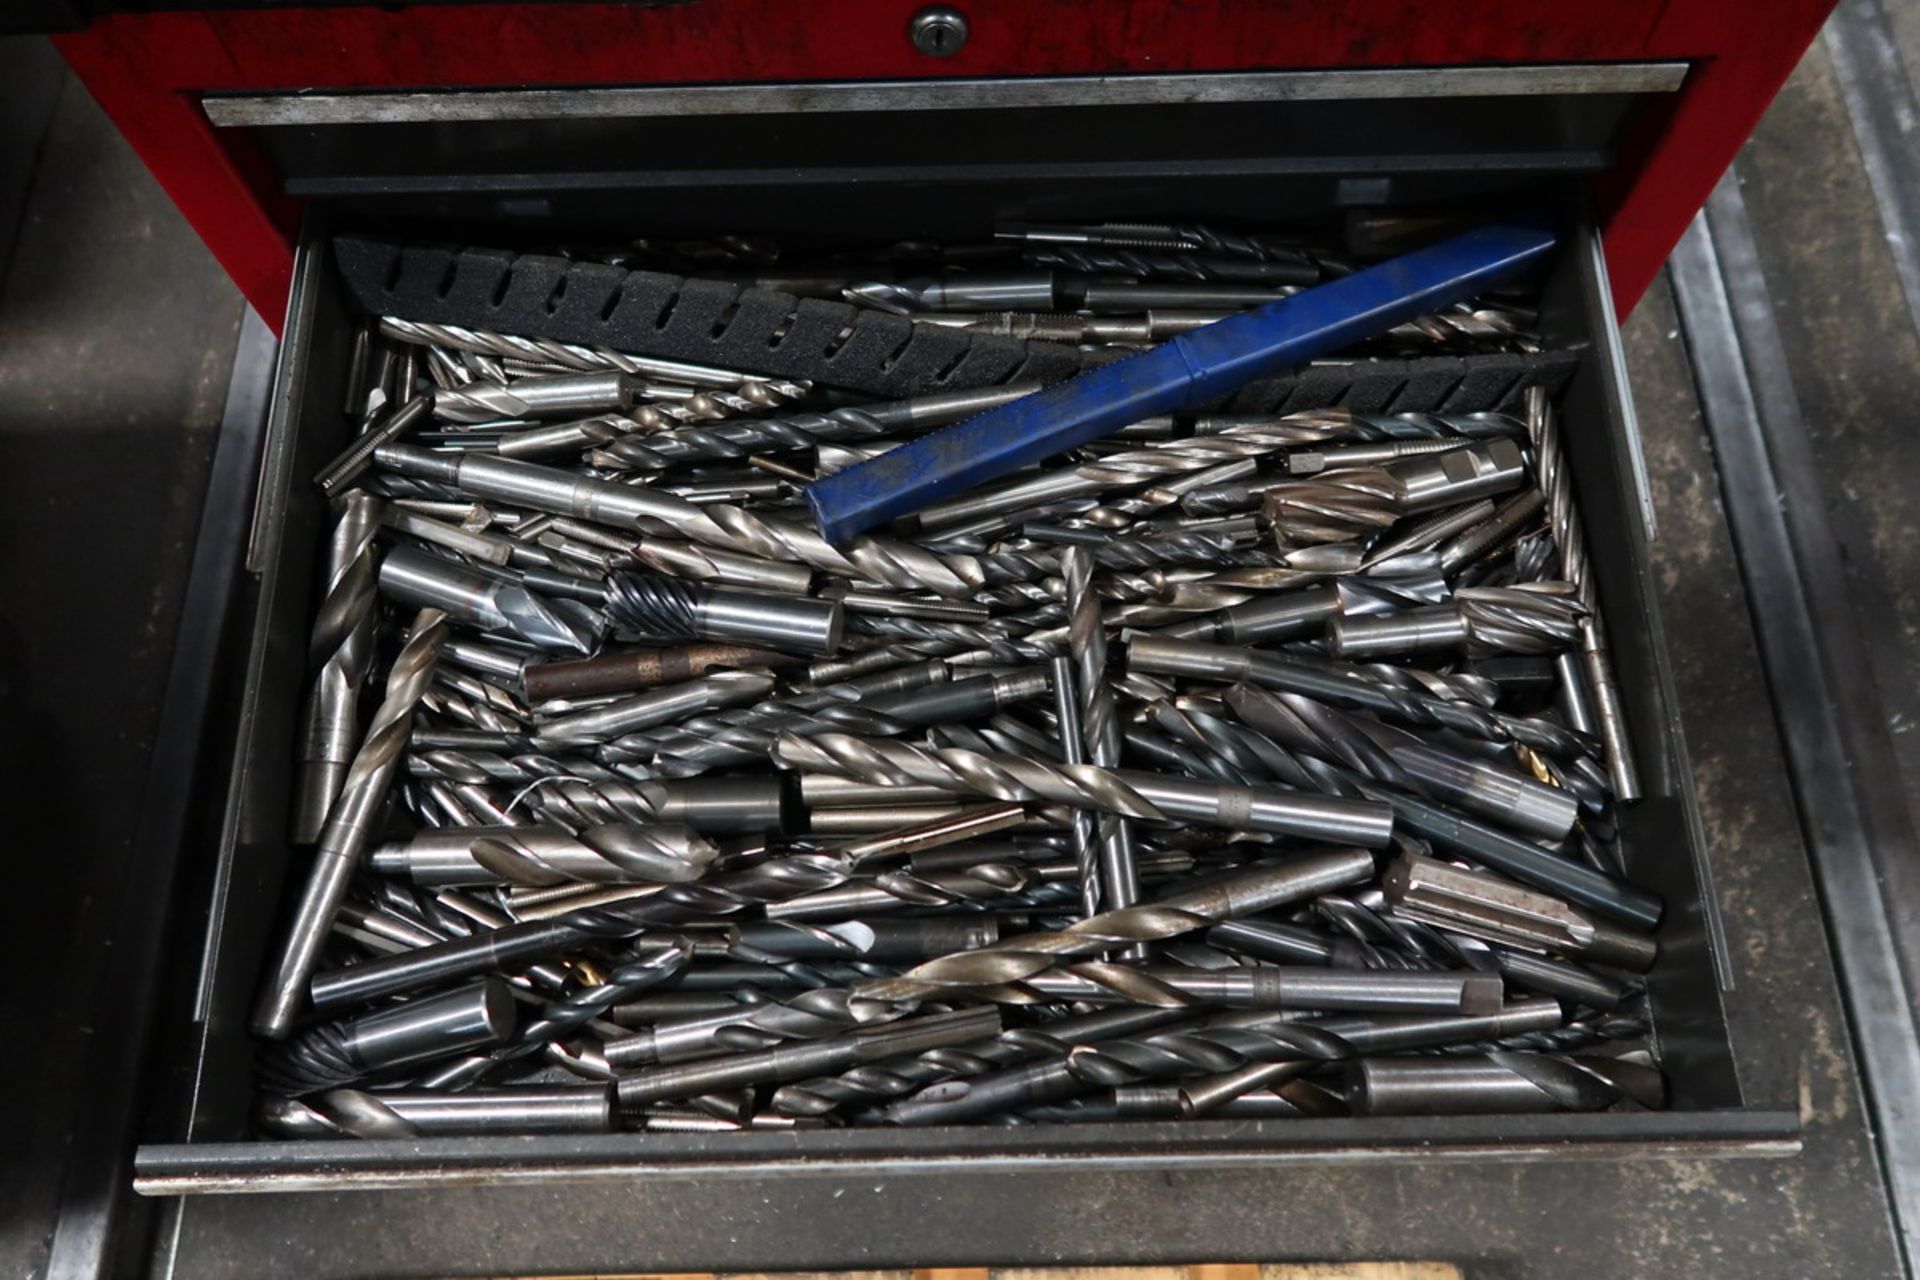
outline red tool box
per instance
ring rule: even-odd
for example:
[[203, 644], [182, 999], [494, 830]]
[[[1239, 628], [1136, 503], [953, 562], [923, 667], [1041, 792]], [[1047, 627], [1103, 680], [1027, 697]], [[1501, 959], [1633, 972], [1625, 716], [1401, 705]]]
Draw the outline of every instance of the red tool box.
[[1635, 302], [1818, 29], [1830, 4], [1799, 0], [1753, 9], [1709, 0], [1572, 0], [1554, 5], [1504, 0], [1437, 9], [1391, 0], [1198, 0], [1173, 6], [1152, 0], [980, 0], [962, 5], [967, 37], [951, 52], [929, 55], [915, 46], [909, 27], [921, 7], [908, 0], [850, 0], [805, 6], [772, 0], [705, 0], [691, 5], [479, 4], [234, 9], [108, 15], [57, 39], [62, 52], [254, 304], [276, 328], [285, 309], [300, 207], [282, 192], [280, 173], [244, 128], [216, 128], [206, 102], [220, 95], [493, 88], [704, 85], [1027, 77], [1201, 76], [1225, 72], [1555, 67], [1568, 74], [1620, 64], [1674, 63], [1680, 88], [1637, 116], [1593, 190], [1618, 309]]

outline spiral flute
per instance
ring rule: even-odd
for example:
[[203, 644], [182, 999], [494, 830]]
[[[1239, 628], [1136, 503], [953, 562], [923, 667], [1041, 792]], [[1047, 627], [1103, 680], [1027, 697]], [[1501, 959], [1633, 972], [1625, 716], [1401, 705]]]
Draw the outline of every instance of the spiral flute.
[[296, 784], [292, 839], [301, 845], [317, 840], [351, 763], [357, 738], [357, 713], [361, 691], [371, 663], [375, 593], [373, 542], [380, 525], [381, 501], [355, 491], [343, 497], [327, 551], [327, 583], [314, 626], [310, 652], [317, 671], [302, 715], [300, 772]]
[[434, 674], [440, 651], [447, 639], [447, 616], [432, 608], [419, 610], [410, 635], [389, 672], [382, 702], [353, 761], [315, 850], [315, 861], [293, 924], [251, 1023], [255, 1033], [270, 1039], [283, 1039], [292, 1028], [333, 919], [346, 896], [348, 880], [361, 859], [410, 734], [413, 715]]

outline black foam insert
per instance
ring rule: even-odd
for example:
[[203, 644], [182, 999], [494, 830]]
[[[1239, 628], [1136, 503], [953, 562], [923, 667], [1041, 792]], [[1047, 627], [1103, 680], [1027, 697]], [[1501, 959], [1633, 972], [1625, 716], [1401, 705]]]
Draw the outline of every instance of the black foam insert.
[[902, 316], [736, 285], [488, 249], [401, 245], [354, 236], [334, 240], [334, 257], [351, 299], [367, 313], [599, 346], [633, 354], [716, 365], [767, 376], [809, 380], [884, 400], [1027, 379], [1056, 382], [1106, 358], [1058, 343], [1029, 342], [913, 323]]
[[[1113, 356], [1061, 344], [1023, 341], [927, 325], [868, 309], [736, 285], [493, 249], [416, 245], [342, 235], [334, 240], [335, 260], [353, 303], [370, 314], [557, 340], [642, 355], [716, 365], [766, 376], [807, 380], [885, 400], [1029, 379], [1054, 383]], [[1366, 413], [1486, 411], [1512, 406], [1527, 387], [1541, 384], [1556, 393], [1572, 373], [1577, 358], [1570, 352], [1328, 362], [1252, 383], [1210, 408], [1237, 413], [1278, 413], [1342, 406]]]

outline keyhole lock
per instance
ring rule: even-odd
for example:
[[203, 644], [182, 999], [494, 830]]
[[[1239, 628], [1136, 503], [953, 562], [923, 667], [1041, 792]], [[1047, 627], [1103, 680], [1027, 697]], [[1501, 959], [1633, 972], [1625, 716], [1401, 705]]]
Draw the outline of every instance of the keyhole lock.
[[913, 17], [909, 25], [909, 32], [912, 43], [922, 53], [936, 57], [949, 57], [960, 51], [968, 40], [969, 28], [966, 19], [958, 10], [948, 6], [936, 5], [922, 9]]

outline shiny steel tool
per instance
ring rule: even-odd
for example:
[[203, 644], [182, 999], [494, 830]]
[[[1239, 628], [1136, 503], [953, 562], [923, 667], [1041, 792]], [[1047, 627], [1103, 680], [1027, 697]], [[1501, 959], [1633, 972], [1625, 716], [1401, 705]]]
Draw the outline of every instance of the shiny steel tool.
[[314, 626], [310, 657], [316, 671], [302, 716], [300, 766], [294, 798], [293, 841], [304, 844], [317, 840], [351, 763], [357, 743], [359, 698], [372, 661], [375, 556], [373, 542], [380, 522], [380, 501], [357, 491], [343, 496], [327, 550], [326, 585]]
[[396, 1139], [457, 1135], [594, 1133], [611, 1131], [614, 1119], [611, 1087], [604, 1085], [499, 1088], [478, 1093], [450, 1093], [426, 1090], [376, 1091], [339, 1088], [300, 1098], [267, 1097], [255, 1116], [262, 1129], [278, 1137]]
[[1526, 418], [1535, 453], [1535, 466], [1539, 488], [1545, 494], [1549, 521], [1564, 577], [1573, 583], [1587, 614], [1581, 648], [1587, 682], [1594, 701], [1596, 727], [1606, 745], [1608, 766], [1616, 800], [1625, 803], [1640, 798], [1637, 768], [1608, 649], [1604, 623], [1598, 616], [1597, 589], [1586, 552], [1585, 533], [1574, 499], [1572, 480], [1555, 412], [1544, 392], [1533, 389], [1525, 396]]
[[651, 639], [703, 639], [741, 643], [828, 657], [840, 649], [844, 620], [843, 605], [832, 600], [713, 587], [655, 574], [619, 573], [607, 579], [606, 613], [615, 626]]
[[381, 846], [372, 853], [368, 864], [375, 872], [403, 876], [420, 885], [516, 884], [541, 886], [573, 882], [608, 883], [680, 883], [698, 879], [718, 856], [718, 847], [683, 826], [653, 825], [645, 826], [593, 826], [574, 834], [554, 827], [455, 827], [420, 832], [409, 840]]
[[1650, 968], [1658, 953], [1653, 938], [1594, 918], [1546, 894], [1490, 876], [1417, 855], [1404, 855], [1389, 868], [1381, 884], [1395, 914], [1490, 941], [1531, 950], [1557, 951], [1604, 965], [1643, 972]]
[[591, 613], [573, 601], [546, 599], [511, 581], [410, 547], [395, 547], [382, 559], [378, 578], [380, 591], [403, 603], [443, 610], [457, 620], [490, 632], [500, 632], [539, 649], [584, 654], [592, 650], [594, 625]]
[[411, 634], [388, 675], [384, 695], [345, 779], [317, 844], [307, 884], [278, 961], [250, 1022], [256, 1035], [282, 1040], [292, 1028], [334, 917], [347, 894], [348, 882], [370, 839], [407, 740], [415, 710], [431, 678], [446, 635], [447, 616], [438, 609], [424, 608], [416, 615]]
[[[1092, 589], [1093, 558], [1085, 547], [1070, 547], [1062, 554], [1062, 571], [1068, 612], [1068, 650], [1072, 660], [1085, 760], [1091, 765], [1106, 770], [1117, 768], [1121, 761], [1121, 736], [1115, 701], [1107, 676], [1107, 644], [1099, 602]], [[1133, 830], [1125, 815], [1105, 809], [1096, 818], [1099, 867], [1099, 906], [1104, 911], [1129, 907], [1140, 899]], [[1123, 950], [1124, 958], [1145, 959], [1145, 949], [1136, 947]]]
[[1659, 1071], [1642, 1063], [1605, 1057], [1548, 1055], [1519, 1052], [1498, 1052], [1489, 1054], [1423, 1058], [1384, 1057], [1363, 1059], [1348, 1066], [1345, 1091], [1354, 1114], [1377, 1116], [1486, 1114], [1601, 1110], [1625, 1100], [1646, 1109], [1664, 1106], [1665, 1086]]
[[808, 497], [818, 528], [830, 542], [843, 543], [869, 529], [1052, 454], [1099, 438], [1134, 420], [1227, 393], [1264, 372], [1297, 364], [1479, 291], [1544, 258], [1556, 238], [1545, 228], [1517, 225], [1481, 229], [1183, 335], [1156, 349], [1087, 373], [808, 486]]

